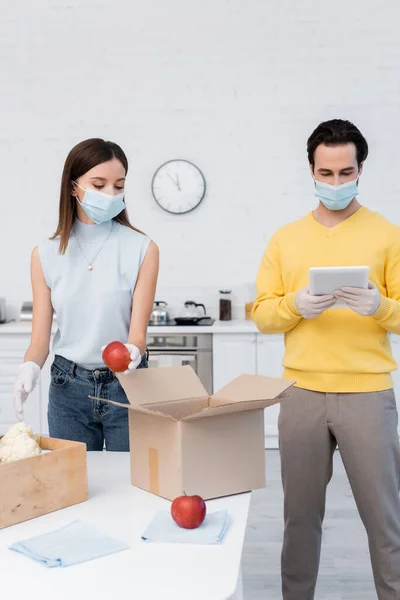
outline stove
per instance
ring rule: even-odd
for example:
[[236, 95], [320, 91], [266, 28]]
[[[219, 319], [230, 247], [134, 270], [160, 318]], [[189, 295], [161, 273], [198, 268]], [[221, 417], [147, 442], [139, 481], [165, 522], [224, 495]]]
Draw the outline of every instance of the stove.
[[175, 329], [173, 324], [169, 323], [171, 331], [160, 333], [151, 332], [151, 327], [148, 328], [147, 337], [147, 346], [149, 353], [149, 368], [158, 367], [191, 366], [198, 376], [208, 394], [213, 394], [213, 373], [212, 332], [202, 332], [198, 333], [193, 331], [178, 333]]

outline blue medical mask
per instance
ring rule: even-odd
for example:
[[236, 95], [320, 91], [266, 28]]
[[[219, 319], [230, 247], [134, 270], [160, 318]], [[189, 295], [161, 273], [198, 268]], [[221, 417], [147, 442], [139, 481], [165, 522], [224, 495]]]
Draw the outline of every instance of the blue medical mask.
[[357, 179], [336, 186], [321, 182], [314, 179], [315, 183], [315, 195], [324, 205], [327, 209], [334, 211], [344, 210], [358, 193], [358, 176]]
[[85, 195], [81, 203], [77, 197], [79, 203], [87, 215], [94, 223], [99, 224], [109, 221], [123, 211], [126, 207], [124, 201], [124, 192], [116, 195], [111, 195], [89, 188], [85, 189], [75, 182], [74, 182], [79, 188], [85, 191]]

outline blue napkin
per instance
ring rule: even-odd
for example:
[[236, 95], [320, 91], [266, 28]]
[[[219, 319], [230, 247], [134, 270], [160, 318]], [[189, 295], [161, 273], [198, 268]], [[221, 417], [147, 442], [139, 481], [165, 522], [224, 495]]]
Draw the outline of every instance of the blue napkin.
[[157, 512], [153, 520], [148, 526], [142, 536], [142, 539], [149, 542], [168, 543], [210, 544], [220, 544], [228, 528], [229, 520], [227, 510], [221, 510], [213, 513], [207, 514], [205, 519], [201, 526], [195, 529], [185, 529], [178, 526], [173, 520], [170, 512]]
[[10, 549], [23, 554], [39, 562], [47, 567], [64, 567], [84, 562], [130, 548], [126, 544], [102, 534], [90, 526], [79, 521], [75, 521], [56, 531], [26, 540], [12, 544]]

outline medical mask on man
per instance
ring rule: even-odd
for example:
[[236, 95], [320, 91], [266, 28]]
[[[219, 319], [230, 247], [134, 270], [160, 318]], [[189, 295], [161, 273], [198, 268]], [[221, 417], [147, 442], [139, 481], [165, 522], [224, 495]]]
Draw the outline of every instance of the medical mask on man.
[[125, 205], [124, 198], [125, 192], [115, 195], [108, 194], [89, 188], [85, 189], [75, 182], [74, 183], [86, 193], [82, 201], [77, 200], [88, 217], [96, 224], [100, 224], [111, 220], [126, 208]]
[[334, 211], [344, 210], [350, 204], [354, 197], [358, 195], [358, 176], [356, 179], [339, 185], [331, 185], [314, 179], [315, 183], [315, 195], [324, 205], [327, 209]]

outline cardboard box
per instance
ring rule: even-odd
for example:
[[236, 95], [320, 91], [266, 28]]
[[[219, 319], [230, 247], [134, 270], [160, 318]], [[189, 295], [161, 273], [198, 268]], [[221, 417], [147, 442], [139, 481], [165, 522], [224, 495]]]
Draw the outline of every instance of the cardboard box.
[[40, 445], [42, 449], [52, 451], [36, 456], [0, 465], [0, 529], [88, 500], [86, 453], [86, 444], [50, 438], [40, 437]]
[[281, 401], [284, 393], [294, 382], [254, 375], [242, 375], [210, 397], [191, 366], [136, 370], [132, 375], [117, 375], [129, 400], [130, 405], [109, 401], [129, 410], [131, 481], [133, 485], [171, 500], [184, 493], [188, 495], [199, 494], [204, 500], [248, 491], [266, 486], [265, 471], [264, 408]]

